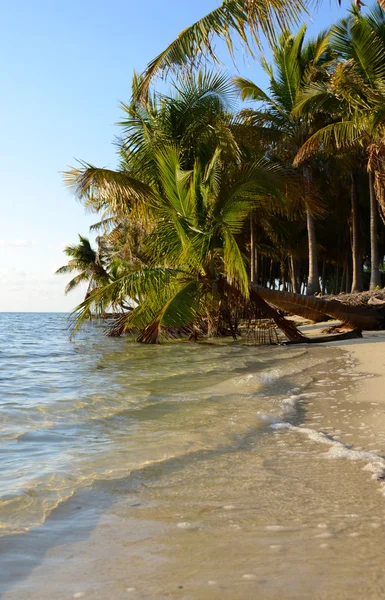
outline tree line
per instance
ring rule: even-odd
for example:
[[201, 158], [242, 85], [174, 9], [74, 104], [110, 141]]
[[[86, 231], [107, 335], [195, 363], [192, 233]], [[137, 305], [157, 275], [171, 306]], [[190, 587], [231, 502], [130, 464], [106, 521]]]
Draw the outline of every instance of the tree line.
[[[354, 6], [346, 17], [313, 39], [307, 39], [305, 25], [293, 33], [284, 28], [279, 35], [267, 29], [263, 30], [270, 40], [272, 59], [259, 59], [270, 81], [264, 90], [258, 83], [191, 64], [190, 70], [176, 71], [167, 95], [149, 87], [149, 79], [159, 69], [171, 68], [170, 48], [141, 75], [133, 78], [131, 101], [122, 104], [117, 170], [100, 169], [85, 162], [65, 172], [65, 180], [85, 206], [100, 216], [93, 228], [98, 232], [97, 249], [93, 249], [88, 239], [80, 236], [80, 243], [65, 249], [70, 261], [57, 272], [76, 272], [65, 291], [69, 291], [83, 281], [89, 282], [85, 300], [75, 311], [78, 326], [93, 314], [115, 313], [110, 332], [115, 335], [132, 330], [141, 342], [157, 342], [163, 333], [198, 335], [229, 331], [235, 334], [239, 319], [252, 318], [271, 309], [262, 298], [264, 288], [269, 288], [269, 302], [289, 311], [291, 303], [304, 305], [303, 295], [310, 297], [302, 314], [329, 314], [315, 308], [313, 297], [319, 292], [330, 294], [382, 287], [385, 240], [384, 144], [385, 94], [385, 13], [378, 4], [366, 15]], [[272, 317], [288, 335], [297, 336], [277, 312]], [[171, 57], [176, 66], [183, 64], [181, 49]], [[292, 292], [291, 300], [284, 302], [279, 292]], [[187, 61], [191, 43], [184, 55]], [[240, 27], [233, 21], [228, 27]]]

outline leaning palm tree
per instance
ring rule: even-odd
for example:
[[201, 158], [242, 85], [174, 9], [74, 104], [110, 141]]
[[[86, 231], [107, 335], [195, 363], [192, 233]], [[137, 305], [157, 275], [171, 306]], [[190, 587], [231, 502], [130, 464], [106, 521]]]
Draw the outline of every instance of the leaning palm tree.
[[[109, 307], [119, 306], [135, 297], [138, 306], [119, 317], [112, 332], [138, 331], [138, 342], [158, 343], [161, 335], [190, 332], [203, 323], [225, 322], [233, 334], [232, 308], [250, 300], [248, 275], [244, 258], [238, 240], [244, 222], [257, 203], [274, 194], [279, 194], [282, 178], [279, 169], [264, 161], [247, 164], [227, 164], [223, 162], [220, 147], [216, 150], [209, 163], [203, 165], [197, 160], [192, 170], [187, 171], [182, 168], [183, 152], [174, 147], [166, 147], [155, 153], [156, 181], [151, 186], [131, 178], [129, 194], [137, 194], [138, 202], [151, 206], [153, 229], [147, 239], [149, 266], [126, 272], [105, 286], [95, 289], [75, 311], [78, 328], [91, 311], [103, 313]], [[294, 326], [268, 305], [252, 290], [251, 299], [255, 308], [274, 320], [291, 340], [305, 339]], [[89, 193], [79, 182], [77, 171], [66, 177], [83, 197]]]
[[[151, 186], [131, 178], [129, 187], [121, 197], [124, 205], [126, 196], [135, 194], [138, 202], [151, 206], [153, 227], [146, 240], [149, 260], [147, 266], [135, 269], [120, 267], [108, 284], [94, 289], [86, 299], [75, 309], [76, 329], [93, 313], [103, 314], [108, 309], [123, 311], [114, 323], [111, 333], [136, 332], [138, 341], [146, 343], [159, 343], [161, 337], [195, 333], [208, 328], [218, 331], [220, 323], [226, 323], [231, 333], [235, 336], [234, 311], [247, 308], [248, 314], [260, 315], [273, 320], [290, 340], [296, 342], [309, 341], [293, 324], [282, 317], [270, 304], [280, 305], [281, 300], [285, 307], [303, 305], [307, 310], [339, 318], [353, 327], [378, 328], [384, 321], [384, 315], [378, 310], [369, 311], [359, 307], [346, 307], [340, 303], [268, 290], [249, 284], [245, 260], [239, 242], [239, 235], [245, 221], [258, 202], [262, 203], [272, 194], [280, 194], [281, 173], [278, 168], [264, 161], [255, 163], [229, 166], [221, 161], [221, 154], [219, 148], [208, 165], [202, 165], [197, 161], [193, 169], [185, 172], [181, 165], [181, 152], [174, 147], [167, 147], [156, 154], [157, 182]], [[67, 176], [82, 197], [88, 194], [81, 180], [80, 188], [77, 171]]]
[[66, 286], [65, 291], [66, 294], [73, 290], [82, 283], [88, 283], [86, 298], [90, 295], [91, 290], [100, 285], [104, 285], [109, 281], [109, 277], [101, 250], [102, 244], [101, 239], [99, 238], [97, 251], [93, 249], [89, 240], [79, 234], [79, 244], [65, 247], [64, 252], [70, 259], [67, 264], [59, 268], [56, 272], [56, 274], [78, 273], [69, 282]]
[[[316, 127], [315, 118], [292, 115], [292, 111], [305, 86], [328, 78], [328, 70], [334, 57], [329, 45], [330, 33], [323, 32], [314, 40], [305, 43], [306, 25], [294, 36], [287, 32], [280, 37], [279, 41], [273, 48], [273, 63], [269, 64], [263, 59], [262, 64], [270, 80], [267, 93], [251, 81], [239, 77], [234, 80], [243, 100], [252, 100], [260, 105], [258, 109], [244, 111], [245, 119], [258, 129], [260, 135], [270, 141], [270, 154], [274, 154], [287, 164], [291, 165], [297, 153]], [[319, 291], [319, 279], [317, 259], [317, 249], [314, 217], [310, 203], [310, 191], [312, 176], [311, 164], [307, 163], [300, 169], [303, 181], [304, 199], [306, 209], [309, 255], [309, 270], [307, 292], [310, 296]]]

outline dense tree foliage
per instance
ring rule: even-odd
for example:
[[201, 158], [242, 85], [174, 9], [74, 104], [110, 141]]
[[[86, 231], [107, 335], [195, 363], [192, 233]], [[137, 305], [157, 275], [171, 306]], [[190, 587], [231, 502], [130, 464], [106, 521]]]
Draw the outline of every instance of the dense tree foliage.
[[[316, 292], [358, 291], [382, 285], [384, 247], [385, 181], [384, 103], [385, 87], [385, 13], [378, 5], [364, 16], [354, 7], [345, 19], [313, 40], [307, 40], [304, 26], [295, 35], [285, 31], [277, 37], [263, 24], [262, 31], [270, 37], [272, 61], [261, 60], [270, 82], [266, 90], [250, 81], [202, 69], [183, 70], [176, 76], [169, 95], [148, 91], [149, 77], [157, 70], [187, 63], [189, 53], [179, 49], [173, 64], [159, 61], [147, 70], [145, 76], [134, 76], [131, 102], [122, 106], [121, 135], [118, 142], [119, 166], [116, 171], [97, 168], [84, 162], [65, 173], [65, 180], [85, 206], [100, 215], [98, 224], [98, 251], [94, 251], [86, 238], [80, 237], [80, 245], [65, 249], [71, 261], [58, 272], [76, 271], [76, 277], [67, 285], [67, 292], [83, 280], [89, 283], [85, 300], [75, 311], [78, 326], [92, 314], [115, 313], [111, 334], [134, 331], [141, 342], [157, 342], [163, 333], [171, 335], [230, 332], [235, 335], [239, 319], [251, 318], [264, 309], [293, 340], [297, 335], [280, 315], [265, 304], [256, 287], [312, 295]], [[217, 34], [243, 28], [245, 44], [257, 32], [249, 13], [239, 13], [216, 29], [213, 12], [205, 25]], [[302, 300], [303, 314], [317, 319], [317, 307], [309, 299], [308, 308]], [[287, 297], [276, 305], [289, 311], [296, 301]], [[281, 18], [295, 19], [299, 14], [292, 10]], [[225, 2], [227, 11], [238, 6], [242, 3]], [[199, 45], [214, 50], [203, 37]]]

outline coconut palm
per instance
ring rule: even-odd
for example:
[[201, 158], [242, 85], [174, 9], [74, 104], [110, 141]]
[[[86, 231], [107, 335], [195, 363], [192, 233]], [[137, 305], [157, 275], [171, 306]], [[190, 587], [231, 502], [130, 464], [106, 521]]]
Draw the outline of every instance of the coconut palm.
[[[222, 155], [229, 160], [239, 159], [240, 150], [233, 131], [231, 108], [235, 98], [235, 92], [227, 75], [208, 72], [200, 72], [174, 82], [172, 95], [155, 94], [145, 99], [138, 99], [136, 93], [139, 79], [134, 75], [132, 87], [132, 101], [128, 104], [122, 103], [123, 118], [119, 124], [123, 131], [118, 141], [120, 160], [118, 170], [99, 168], [82, 161], [79, 167], [70, 171], [70, 182], [76, 181], [77, 188], [74, 192], [83, 197], [87, 208], [102, 214], [101, 224], [116, 225], [116, 216], [120, 220], [138, 218], [144, 223], [143, 219], [149, 216], [150, 208], [137, 203], [138, 194], [146, 191], [146, 184], [151, 185], [156, 181], [155, 153], [168, 145], [176, 145], [180, 148], [183, 168], [192, 169], [197, 155], [203, 162], [208, 161], [219, 144], [222, 149]], [[136, 183], [135, 189], [130, 185], [133, 178]], [[139, 181], [144, 185], [139, 191]]]
[[[337, 66], [329, 81], [324, 81], [309, 85], [303, 94], [294, 111], [297, 115], [327, 113], [331, 116], [331, 123], [315, 132], [304, 144], [298, 153], [295, 162], [299, 164], [317, 152], [334, 152], [344, 150], [359, 150], [366, 146], [369, 177], [371, 244], [371, 276], [370, 289], [375, 289], [380, 283], [378, 247], [377, 240], [377, 221], [376, 192], [380, 207], [385, 206], [385, 189], [383, 183], [383, 168], [385, 157], [384, 135], [385, 115], [384, 107], [385, 95], [385, 64], [384, 60], [385, 44], [385, 17], [382, 9], [378, 6], [369, 16], [364, 17], [355, 11], [346, 19], [333, 28], [333, 45], [343, 59]], [[354, 180], [352, 186], [352, 214], [354, 211]]]
[[79, 234], [79, 244], [65, 247], [64, 252], [70, 259], [67, 264], [59, 268], [55, 274], [60, 274], [77, 273], [74, 278], [70, 280], [65, 289], [66, 294], [78, 287], [81, 283], [88, 282], [88, 286], [86, 294], [87, 299], [92, 289], [98, 286], [106, 284], [109, 280], [109, 276], [105, 266], [105, 262], [102, 252], [102, 242], [101, 238], [97, 238], [98, 246], [98, 250], [93, 249], [89, 240]]
[[216, 73], [212, 71], [199, 71], [174, 80], [171, 85], [171, 94], [155, 94], [145, 99], [137, 99], [138, 77], [134, 76], [132, 88], [132, 98], [130, 104], [122, 103], [123, 119], [119, 122], [122, 132], [120, 139], [120, 154], [123, 168], [129, 168], [130, 172], [151, 183], [153, 172], [153, 152], [166, 145], [175, 144], [183, 151], [182, 161], [186, 169], [192, 168], [197, 154], [205, 161], [209, 160], [219, 142], [224, 158], [235, 159], [239, 157], [239, 150], [237, 141], [234, 137], [232, 110], [236, 100], [236, 92], [227, 73]]
[[[262, 64], [270, 80], [267, 93], [251, 81], [237, 77], [235, 83], [240, 91], [243, 100], [252, 100], [261, 104], [259, 109], [245, 111], [245, 118], [257, 127], [262, 136], [272, 140], [270, 153], [278, 155], [286, 164], [291, 164], [298, 151], [316, 128], [315, 119], [299, 117], [292, 114], [293, 109], [305, 86], [328, 77], [328, 69], [333, 58], [329, 45], [329, 33], [323, 32], [314, 40], [305, 43], [306, 28], [304, 25], [294, 37], [288, 31], [280, 37], [278, 44], [273, 47], [273, 63], [269, 64], [263, 59]], [[311, 166], [309, 163], [301, 167], [305, 197], [309, 252], [309, 271], [307, 293], [311, 295], [319, 291], [319, 280], [314, 216], [309, 205], [309, 201], [306, 197], [306, 188], [310, 197], [311, 173]]]
[[[308, 8], [321, 3], [313, 0], [223, 0], [219, 6], [192, 25], [181, 32], [175, 40], [153, 60], [149, 63], [141, 78], [138, 88], [138, 93], [143, 96], [147, 96], [150, 83], [155, 75], [166, 75], [170, 70], [179, 71], [186, 68], [197, 67], [206, 56], [214, 62], [218, 62], [213, 41], [214, 36], [222, 38], [225, 42], [230, 55], [234, 58], [234, 39], [240, 40], [247, 52], [254, 56], [253, 46], [261, 47], [261, 40], [265, 37], [270, 42], [275, 42], [277, 38], [277, 33], [287, 30], [293, 25], [298, 24], [301, 14], [308, 13]], [[364, 3], [360, 0], [355, 0], [355, 5], [358, 11]], [[378, 0], [379, 4], [385, 8], [385, 0]]]
[[[281, 178], [279, 169], [264, 161], [247, 164], [228, 164], [223, 162], [220, 147], [216, 150], [209, 163], [203, 165], [197, 160], [192, 170], [187, 171], [182, 168], [183, 152], [174, 147], [166, 147], [155, 152], [156, 182], [150, 185], [138, 181], [138, 201], [151, 205], [154, 226], [147, 240], [149, 263], [147, 267], [127, 272], [107, 285], [94, 290], [76, 310], [78, 327], [89, 315], [91, 310], [103, 312], [109, 307], [120, 306], [130, 298], [138, 299], [138, 306], [119, 318], [118, 332], [139, 330], [138, 341], [157, 344], [163, 332], [189, 332], [205, 318], [211, 323], [214, 317], [228, 323], [230, 329], [234, 333], [231, 315], [232, 304], [242, 302], [249, 297], [249, 281], [244, 258], [237, 239], [242, 229], [245, 220], [258, 202], [263, 202], [266, 196], [280, 193]], [[301, 339], [299, 332], [253, 292], [253, 302], [275, 320], [284, 332], [293, 339]], [[73, 185], [77, 185], [77, 174], [73, 173]], [[131, 194], [135, 189], [135, 181], [131, 179]]]
[[299, 17], [309, 3], [309, 0], [297, 0], [293, 2], [289, 0], [224, 0], [221, 4], [194, 24], [181, 32], [171, 44], [149, 64], [140, 81], [138, 92], [143, 96], [147, 95], [150, 82], [154, 75], [162, 73], [164, 75], [171, 69], [178, 70], [182, 68], [200, 65], [203, 57], [207, 56], [217, 63], [217, 58], [213, 41], [214, 35], [219, 36], [225, 41], [230, 54], [234, 57], [234, 33], [245, 47], [252, 55], [252, 47], [255, 42], [259, 46], [263, 35], [269, 40], [275, 40], [277, 28], [282, 30], [293, 24], [298, 22]]

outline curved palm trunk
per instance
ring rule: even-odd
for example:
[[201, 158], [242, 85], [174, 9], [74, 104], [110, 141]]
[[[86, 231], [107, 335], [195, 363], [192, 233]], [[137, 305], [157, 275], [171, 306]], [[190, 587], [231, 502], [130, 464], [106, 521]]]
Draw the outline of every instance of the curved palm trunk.
[[351, 240], [352, 250], [352, 259], [353, 273], [351, 291], [353, 293], [362, 291], [363, 287], [363, 278], [359, 244], [359, 222], [358, 213], [357, 190], [355, 177], [353, 171], [351, 174], [351, 230], [352, 236]]
[[[287, 320], [277, 311], [273, 307], [266, 303], [259, 292], [260, 288], [252, 284], [250, 291], [250, 298], [255, 304], [264, 314], [268, 318], [273, 320], [277, 326], [287, 337], [290, 341], [300, 343], [302, 342], [307, 343], [308, 338], [299, 331], [293, 323]], [[269, 290], [274, 294], [276, 292]]]
[[282, 309], [289, 304], [293, 307], [292, 312], [299, 315], [303, 314], [302, 309], [305, 308], [319, 314], [323, 314], [338, 320], [353, 328], [372, 330], [376, 330], [384, 328], [385, 324], [385, 309], [378, 309], [370, 307], [354, 306], [349, 306], [335, 300], [326, 300], [322, 298], [305, 296], [288, 292], [280, 292], [259, 287], [254, 285], [253, 288], [260, 296], [270, 303]]
[[309, 265], [308, 282], [306, 294], [309, 295], [313, 295], [320, 291], [319, 278], [317, 256], [316, 236], [315, 231], [315, 220], [313, 216], [309, 210], [307, 210], [307, 225], [308, 239], [309, 261]]
[[370, 290], [374, 290], [381, 285], [381, 281], [379, 269], [379, 258], [377, 238], [377, 202], [374, 189], [373, 174], [369, 170], [369, 181], [370, 203], [370, 233], [371, 255], [371, 267]]
[[279, 308], [285, 311], [310, 320], [316, 323], [326, 321], [330, 319], [330, 317], [324, 313], [314, 310], [305, 306], [300, 307], [296, 304], [292, 302], [286, 301], [281, 301]]

